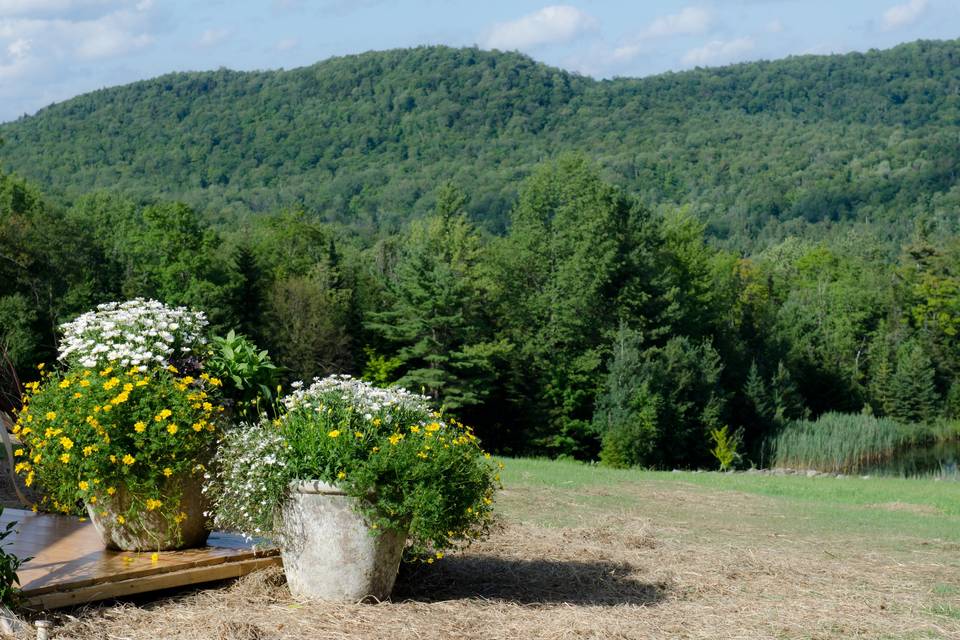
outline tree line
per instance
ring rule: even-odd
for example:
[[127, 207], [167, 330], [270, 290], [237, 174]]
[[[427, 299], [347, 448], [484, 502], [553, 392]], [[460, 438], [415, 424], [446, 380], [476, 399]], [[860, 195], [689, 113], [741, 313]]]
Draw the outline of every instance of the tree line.
[[116, 193], [93, 192], [64, 207], [49, 201], [32, 185], [11, 175], [0, 175], [0, 344], [9, 363], [1, 384], [6, 407], [15, 403], [14, 375], [29, 381], [38, 363], [54, 359], [57, 325], [101, 302], [143, 296], [207, 311], [215, 328], [235, 326], [270, 352], [288, 381], [347, 371], [384, 385], [397, 384], [431, 395], [446, 411], [475, 426], [486, 447], [499, 452], [599, 459], [614, 466], [691, 467], [711, 465], [709, 431], [726, 426], [740, 431], [749, 461], [764, 465], [764, 442], [788, 421], [834, 412], [887, 415], [906, 425], [960, 418], [960, 242], [920, 223], [892, 259], [888, 237], [858, 228], [818, 241], [790, 237], [748, 257], [708, 242], [705, 225], [687, 209], [654, 210], [604, 176], [603, 170], [580, 155], [567, 155], [542, 164], [517, 186], [503, 233], [493, 234], [470, 219], [470, 193], [451, 181], [433, 189], [434, 209], [394, 230], [360, 233], [355, 226], [326, 221], [301, 207], [248, 218], [243, 225], [213, 227], [199, 211], [178, 202], [142, 204]]

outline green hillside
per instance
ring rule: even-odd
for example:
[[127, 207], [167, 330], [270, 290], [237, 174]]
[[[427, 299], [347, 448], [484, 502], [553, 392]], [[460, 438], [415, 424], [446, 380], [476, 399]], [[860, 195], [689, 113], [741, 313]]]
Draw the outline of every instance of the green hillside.
[[519, 54], [435, 47], [377, 52], [334, 59], [290, 71], [179, 73], [86, 94], [0, 127], [0, 167], [39, 183], [53, 197], [69, 202], [96, 188], [118, 189], [140, 201], [174, 197], [202, 209], [211, 220], [228, 221], [293, 205], [362, 228], [384, 228], [433, 209], [433, 187], [449, 179], [471, 195], [468, 211], [491, 230], [502, 230], [515, 200], [517, 183], [538, 163], [565, 150], [581, 151], [598, 162], [607, 179], [626, 187], [650, 205], [685, 205], [709, 224], [709, 232], [727, 246], [751, 250], [791, 234], [821, 236], [835, 223], [862, 223], [899, 242], [910, 235], [918, 218], [940, 233], [956, 233], [960, 188], [960, 41], [911, 43], [890, 50], [832, 56], [808, 56], [635, 79], [597, 81], [545, 66]]

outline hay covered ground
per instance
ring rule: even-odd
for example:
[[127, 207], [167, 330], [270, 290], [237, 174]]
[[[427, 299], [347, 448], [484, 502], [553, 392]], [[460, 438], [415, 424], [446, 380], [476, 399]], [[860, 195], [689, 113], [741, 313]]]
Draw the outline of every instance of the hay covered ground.
[[960, 483], [922, 480], [808, 478], [719, 474], [616, 471], [564, 462], [506, 460], [505, 489], [499, 497], [500, 527], [488, 541], [433, 565], [403, 569], [391, 603], [352, 605], [297, 602], [288, 595], [280, 572], [261, 572], [237, 582], [63, 612], [53, 637], [87, 639], [191, 639], [372, 638], [395, 639], [474, 638], [899, 638], [960, 638]]

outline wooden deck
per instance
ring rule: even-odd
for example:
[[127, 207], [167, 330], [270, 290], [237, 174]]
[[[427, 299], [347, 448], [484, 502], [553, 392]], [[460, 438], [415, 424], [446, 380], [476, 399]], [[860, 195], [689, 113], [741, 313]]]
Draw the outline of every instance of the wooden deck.
[[40, 514], [7, 508], [0, 517], [0, 529], [11, 521], [17, 521], [16, 532], [5, 541], [4, 548], [19, 557], [32, 557], [18, 572], [26, 603], [30, 606], [47, 609], [236, 577], [267, 566], [281, 564], [276, 549], [254, 549], [239, 536], [216, 533], [212, 534], [205, 548], [171, 552], [161, 552], [154, 561], [150, 552], [118, 552], [106, 550], [92, 524], [73, 517]]

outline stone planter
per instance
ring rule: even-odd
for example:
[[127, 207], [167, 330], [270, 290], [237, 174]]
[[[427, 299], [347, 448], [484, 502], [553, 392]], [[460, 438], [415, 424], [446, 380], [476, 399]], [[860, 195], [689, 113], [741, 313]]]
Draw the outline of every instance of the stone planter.
[[281, 517], [281, 553], [288, 584], [293, 596], [330, 601], [355, 602], [371, 597], [380, 600], [388, 598], [395, 580], [406, 539], [406, 532], [385, 531], [374, 536], [364, 517], [356, 511], [356, 499], [346, 495], [336, 487], [319, 481], [292, 483], [290, 496], [283, 506]]
[[129, 519], [122, 525], [117, 523], [117, 515], [125, 513], [130, 504], [130, 495], [125, 487], [117, 487], [117, 491], [111, 498], [103, 494], [96, 505], [86, 504], [91, 521], [108, 549], [127, 551], [160, 551], [199, 547], [205, 545], [209, 532], [204, 514], [206, 506], [202, 491], [202, 478], [190, 475], [169, 478], [163, 494], [182, 493], [179, 511], [187, 515], [179, 525], [169, 522], [157, 512], [143, 512], [137, 520]]

